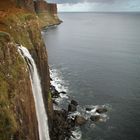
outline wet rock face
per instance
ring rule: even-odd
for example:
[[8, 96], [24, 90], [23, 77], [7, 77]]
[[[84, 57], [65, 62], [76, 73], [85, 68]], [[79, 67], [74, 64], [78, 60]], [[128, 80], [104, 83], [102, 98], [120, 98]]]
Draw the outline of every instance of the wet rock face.
[[70, 128], [67, 122], [67, 112], [65, 110], [57, 111], [58, 110], [54, 111], [54, 115], [55, 113], [53, 120], [53, 128], [50, 134], [51, 134], [51, 139], [54, 140], [64, 140], [66, 138], [68, 139], [69, 138], [71, 134], [70, 132]]
[[50, 90], [51, 90], [51, 94], [52, 98], [56, 98], [60, 97], [60, 93], [57, 91], [55, 87], [51, 85]]
[[77, 109], [75, 105], [71, 104], [69, 104], [68, 107], [68, 112], [75, 112]]
[[91, 111], [92, 109], [93, 108], [88, 108], [87, 106], [86, 111]]
[[100, 120], [100, 115], [92, 115], [90, 118], [92, 121], [97, 122]]
[[74, 100], [71, 100], [71, 104], [72, 104], [76, 106], [78, 106], [78, 102]]
[[77, 110], [78, 102], [74, 100], [71, 100], [71, 102], [68, 106], [68, 112], [75, 112]]
[[106, 113], [107, 111], [107, 109], [105, 108], [99, 108], [95, 111], [98, 113], [103, 114], [101, 113]]
[[72, 135], [72, 130], [74, 130], [75, 126], [79, 126], [84, 124], [86, 123], [86, 119], [84, 117], [80, 116], [76, 116], [74, 119], [68, 118], [68, 113], [69, 115], [68, 111], [64, 110], [55, 110], [54, 112], [53, 125], [53, 129], [50, 134], [51, 134], [51, 139], [54, 140], [69, 140]]

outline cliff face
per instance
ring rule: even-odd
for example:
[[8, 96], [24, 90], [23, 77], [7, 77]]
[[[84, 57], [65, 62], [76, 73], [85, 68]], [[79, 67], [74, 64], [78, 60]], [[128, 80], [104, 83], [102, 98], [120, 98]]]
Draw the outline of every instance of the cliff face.
[[35, 10], [38, 15], [38, 16], [40, 19], [40, 25], [43, 27], [47, 26], [46, 25], [47, 23], [48, 27], [50, 25], [59, 24], [61, 22], [58, 17], [57, 14], [57, 5], [55, 4], [47, 3], [47, 2], [43, 0], [38, 0], [40, 1], [36, 1], [34, 2], [35, 8]]
[[47, 2], [42, 0], [43, 1], [34, 1], [35, 9], [36, 12], [38, 13], [42, 12], [46, 12], [48, 10], [48, 6]]
[[29, 77], [29, 74], [27, 70], [27, 67], [17, 51], [14, 40], [12, 39], [10, 35], [4, 32], [0, 32], [0, 140], [18, 139], [23, 140], [27, 139], [38, 140], [38, 135], [37, 122], [35, 109], [34, 102], [32, 94], [31, 85]]
[[56, 20], [52, 13], [48, 10], [47, 12], [43, 13], [47, 18], [48, 23], [43, 21], [43, 15], [41, 19], [36, 15], [33, 0], [7, 0], [3, 1], [0, 1], [0, 140], [7, 140], [11, 139], [18, 140], [38, 140], [38, 129], [34, 101], [32, 93], [31, 86], [28, 69], [22, 58], [17, 51], [16, 44], [20, 44], [28, 48], [34, 59], [37, 65], [41, 81], [43, 92], [44, 99], [49, 118], [50, 132], [51, 130], [51, 119], [53, 116], [52, 102], [49, 90], [50, 82], [47, 53], [46, 49], [41, 36], [41, 30], [40, 30], [42, 26], [48, 26], [51, 24], [56, 24], [60, 22], [59, 20]]
[[48, 2], [41, 0], [43, 1], [36, 1], [34, 2], [35, 6], [35, 10], [37, 13], [46, 12], [50, 12], [52, 14], [57, 14], [57, 5], [56, 4], [46, 3]]

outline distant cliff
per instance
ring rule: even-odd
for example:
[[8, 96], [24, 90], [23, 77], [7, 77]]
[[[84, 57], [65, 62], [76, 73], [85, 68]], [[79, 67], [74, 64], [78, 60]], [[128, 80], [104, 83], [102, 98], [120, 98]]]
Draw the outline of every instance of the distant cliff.
[[48, 3], [47, 2], [43, 0], [38, 0], [40, 1], [36, 1], [34, 2], [35, 8], [35, 10], [40, 19], [41, 22], [40, 23], [42, 27], [45, 27], [47, 23], [47, 25], [59, 24], [61, 22], [58, 17], [57, 14], [57, 6], [56, 4]]
[[53, 117], [52, 101], [51, 100], [49, 88], [50, 86], [50, 80], [48, 64], [48, 58], [46, 48], [42, 39], [41, 34], [41, 28], [47, 26], [55, 24], [59, 24], [61, 22], [57, 16], [57, 8], [56, 4], [49, 4], [43, 1], [23, 0], [5, 0], [0, 2], [0, 140], [39, 140], [38, 131], [34, 100], [32, 93], [30, 80], [28, 71], [27, 66], [17, 51], [16, 44], [21, 44], [29, 50], [33, 57], [37, 65], [41, 81], [43, 92], [44, 99], [49, 117], [50, 130], [51, 132], [51, 120]]

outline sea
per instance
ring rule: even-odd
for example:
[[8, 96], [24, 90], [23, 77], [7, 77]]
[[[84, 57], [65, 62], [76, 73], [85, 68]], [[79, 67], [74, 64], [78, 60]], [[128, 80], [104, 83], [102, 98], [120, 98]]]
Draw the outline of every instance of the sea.
[[48, 53], [50, 71], [55, 78], [55, 83], [59, 85], [58, 87], [66, 91], [69, 98], [77, 100], [82, 109], [88, 106], [95, 106], [102, 105], [108, 107], [107, 118], [100, 122], [91, 122], [80, 127], [80, 136], [76, 139], [83, 140], [140, 140], [140, 12], [128, 12], [124, 13], [120, 12], [116, 13], [93, 12], [91, 13], [59, 13], [59, 18], [64, 22], [58, 26], [54, 26], [49, 28], [42, 33]]

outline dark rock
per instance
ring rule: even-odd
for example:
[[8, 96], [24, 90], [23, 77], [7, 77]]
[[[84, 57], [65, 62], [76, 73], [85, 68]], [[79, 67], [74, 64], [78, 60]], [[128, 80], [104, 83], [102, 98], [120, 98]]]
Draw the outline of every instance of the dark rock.
[[58, 103], [54, 100], [52, 100], [55, 105], [58, 105]]
[[88, 108], [87, 106], [86, 111], [91, 111], [92, 109], [93, 108]]
[[73, 112], [77, 110], [76, 106], [72, 104], [69, 104], [68, 107], [68, 112]]
[[82, 116], [76, 116], [75, 119], [75, 124], [77, 125], [81, 125], [85, 124], [87, 120]]
[[99, 108], [95, 111], [98, 113], [103, 113], [107, 112], [107, 109], [105, 108]]
[[68, 119], [67, 121], [68, 125], [69, 130], [70, 129], [75, 126], [75, 120], [71, 119]]
[[62, 91], [59, 93], [66, 94], [66, 92], [64, 91]]
[[62, 109], [63, 114], [62, 112], [63, 118], [67, 119], [68, 111], [64, 109]]
[[65, 138], [65, 136], [63, 135], [59, 135], [59, 136], [58, 140], [64, 140]]
[[57, 98], [61, 96], [58, 94], [60, 94], [56, 89], [55, 87], [51, 85], [50, 87], [51, 93], [53, 98]]
[[52, 94], [52, 98], [56, 98], [60, 97], [59, 92], [53, 92]]
[[55, 87], [56, 86], [51, 85], [50, 88], [52, 90], [56, 90]]
[[78, 104], [78, 102], [74, 100], [71, 100], [71, 104], [75, 105], [76, 107]]
[[100, 120], [100, 115], [92, 115], [90, 118], [91, 120], [96, 122]]

